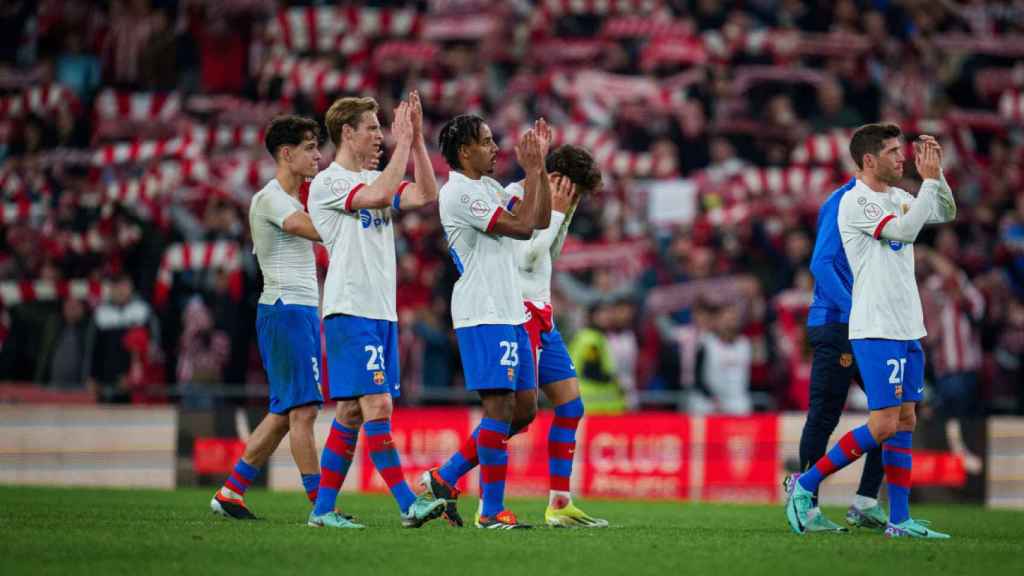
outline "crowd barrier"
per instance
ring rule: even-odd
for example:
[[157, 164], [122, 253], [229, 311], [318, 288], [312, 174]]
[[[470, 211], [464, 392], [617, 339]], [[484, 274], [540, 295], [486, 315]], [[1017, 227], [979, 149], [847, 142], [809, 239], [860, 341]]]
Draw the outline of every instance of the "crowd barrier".
[[[0, 483], [171, 488], [188, 485], [216, 484], [230, 471], [259, 415], [232, 410], [225, 413], [185, 412], [173, 407], [126, 407], [0, 404]], [[747, 417], [690, 415], [670, 412], [640, 412], [616, 416], [586, 415], [578, 432], [572, 489], [582, 497], [692, 500], [740, 502], [778, 502], [782, 498], [781, 479], [796, 465], [803, 413], [760, 414]], [[943, 449], [919, 448], [917, 443], [932, 444], [928, 432], [915, 435], [914, 493], [924, 499], [983, 502], [991, 506], [1024, 508], [1024, 418], [996, 417], [978, 423], [984, 466], [980, 475], [967, 474], [960, 457]], [[420, 471], [439, 464], [458, 448], [480, 419], [478, 408], [399, 408], [393, 418], [392, 433], [409, 481], [415, 481]], [[508, 492], [517, 496], [541, 496], [547, 492], [547, 434], [553, 414], [543, 409], [529, 429], [509, 440]], [[302, 486], [285, 441], [272, 457], [263, 477], [271, 490], [298, 490]], [[344, 491], [386, 492], [361, 441]], [[826, 504], [845, 504], [857, 487], [861, 462], [839, 472], [823, 486], [821, 497]], [[324, 409], [316, 423], [316, 434], [320, 447], [326, 437], [334, 411]], [[832, 440], [863, 422], [864, 414], [844, 414]], [[469, 494], [478, 492], [475, 471], [461, 482]]]

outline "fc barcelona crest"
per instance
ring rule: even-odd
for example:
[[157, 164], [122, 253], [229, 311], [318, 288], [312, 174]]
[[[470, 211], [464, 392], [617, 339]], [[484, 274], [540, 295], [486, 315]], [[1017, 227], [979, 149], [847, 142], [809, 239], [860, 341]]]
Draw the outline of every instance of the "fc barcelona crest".
[[899, 384], [895, 385], [895, 396], [898, 398], [902, 398], [902, 384]]
[[373, 380], [376, 385], [383, 385], [385, 382], [385, 375], [384, 371], [376, 371], [373, 376]]
[[513, 382], [515, 379], [515, 372], [514, 368], [510, 367], [507, 370], [508, 381]]

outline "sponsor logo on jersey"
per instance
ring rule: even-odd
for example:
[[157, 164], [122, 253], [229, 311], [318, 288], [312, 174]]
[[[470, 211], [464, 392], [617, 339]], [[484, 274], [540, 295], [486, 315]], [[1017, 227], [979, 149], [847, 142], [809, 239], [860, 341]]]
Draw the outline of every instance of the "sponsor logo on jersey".
[[480, 218], [485, 218], [490, 211], [490, 207], [486, 201], [480, 200], [475, 200], [469, 207], [470, 211], [475, 217]]
[[389, 225], [391, 220], [390, 216], [385, 215], [383, 216], [376, 216], [368, 209], [362, 209], [358, 211], [360, 220], [363, 229], [367, 229], [372, 225], [376, 228]]
[[842, 353], [839, 359], [839, 363], [841, 367], [845, 368], [849, 368], [853, 363], [853, 357], [851, 353]]

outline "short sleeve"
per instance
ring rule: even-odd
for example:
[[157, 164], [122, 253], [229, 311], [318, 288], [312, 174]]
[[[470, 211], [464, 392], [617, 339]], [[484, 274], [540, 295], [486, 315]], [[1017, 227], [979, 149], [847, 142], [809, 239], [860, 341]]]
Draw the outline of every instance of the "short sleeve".
[[522, 201], [525, 195], [525, 190], [521, 182], [514, 182], [505, 187], [504, 190], [503, 204], [505, 209], [511, 212], [517, 204]]
[[352, 200], [365, 185], [354, 178], [332, 174], [314, 179], [310, 186], [310, 201], [315, 204], [318, 208], [341, 211], [351, 212]]
[[283, 228], [284, 221], [291, 215], [301, 209], [283, 192], [273, 192], [265, 194], [261, 197], [257, 206], [257, 214], [273, 224], [279, 228]]
[[876, 239], [880, 238], [882, 231], [889, 222], [897, 216], [885, 210], [879, 203], [860, 194], [846, 194], [840, 203], [838, 218], [840, 231], [845, 229], [858, 231], [871, 236]]
[[474, 186], [460, 187], [452, 197], [450, 203], [452, 217], [462, 223], [480, 231], [489, 232], [497, 221], [500, 215], [504, 211], [499, 199], [490, 194], [486, 188]]

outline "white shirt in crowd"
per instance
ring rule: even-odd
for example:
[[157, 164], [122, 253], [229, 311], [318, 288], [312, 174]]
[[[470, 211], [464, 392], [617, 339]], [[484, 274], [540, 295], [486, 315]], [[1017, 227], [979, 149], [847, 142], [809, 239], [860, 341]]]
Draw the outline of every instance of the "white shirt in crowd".
[[702, 373], [698, 376], [711, 395], [711, 399], [699, 394], [691, 395], [693, 413], [713, 413], [740, 415], [749, 414], [752, 410], [752, 402], [749, 389], [750, 374], [752, 359], [752, 348], [749, 340], [746, 336], [738, 335], [730, 342], [723, 340], [711, 331], [700, 335], [699, 346], [703, 357], [700, 366]]

